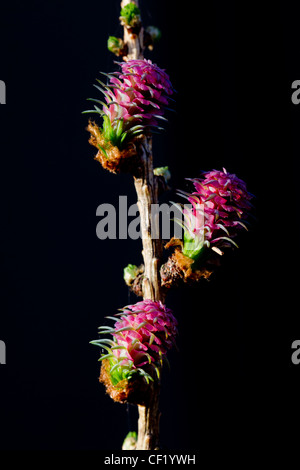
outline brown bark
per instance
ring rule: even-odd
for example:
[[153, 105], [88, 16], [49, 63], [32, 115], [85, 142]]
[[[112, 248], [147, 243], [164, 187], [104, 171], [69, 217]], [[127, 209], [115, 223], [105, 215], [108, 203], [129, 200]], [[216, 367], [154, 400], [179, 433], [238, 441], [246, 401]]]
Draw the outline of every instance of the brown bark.
[[138, 438], [137, 443], [136, 450], [155, 450], [159, 449], [159, 420], [160, 416], [159, 407], [159, 384], [155, 383], [154, 385], [151, 385], [152, 388], [150, 396], [149, 405], [145, 406], [138, 405], [139, 414], [138, 427]]
[[[143, 295], [143, 299], [162, 300], [162, 296], [159, 273], [162, 250], [162, 246], [160, 238], [154, 239], [151, 236], [151, 227], [153, 230], [153, 222], [151, 219], [151, 205], [158, 202], [158, 188], [153, 174], [152, 143], [151, 137], [145, 137], [138, 150], [141, 162], [138, 172], [134, 177], [134, 182], [137, 194], [138, 204], [140, 214], [143, 251], [142, 251], [144, 262]], [[159, 382], [155, 378], [155, 382], [150, 384], [151, 388], [150, 398], [146, 406], [139, 405], [138, 436], [136, 450], [153, 450], [158, 448], [159, 442]], [[132, 34], [124, 26], [124, 41], [128, 48], [128, 53], [124, 60], [139, 59], [143, 59], [144, 44], [143, 43], [144, 32], [142, 26], [138, 34]], [[121, 0], [121, 9], [128, 3], [133, 2], [139, 7], [139, 0]]]
[[[125, 44], [126, 44], [128, 48], [128, 52], [126, 57], [123, 57], [124, 60], [139, 59], [143, 59], [143, 48], [144, 50], [143, 39], [144, 35], [143, 31], [143, 27], [141, 27], [139, 34], [133, 34], [124, 26], [124, 35], [123, 40]], [[134, 3], [139, 6], [138, 0], [121, 0], [121, 9], [129, 3]]]
[[[137, 204], [139, 209], [143, 249], [142, 253], [144, 261], [143, 294], [144, 299], [161, 300], [162, 298], [159, 273], [160, 263], [162, 252], [162, 243], [159, 234], [158, 220], [152, 220], [151, 211], [151, 206], [158, 203], [158, 188], [156, 183], [156, 179], [153, 174], [153, 166], [151, 146], [151, 138], [145, 138], [143, 143], [140, 146], [140, 157], [141, 159], [140, 174], [134, 177], [134, 182], [137, 194], [138, 200]], [[153, 238], [153, 235], [158, 235], [158, 238]]]

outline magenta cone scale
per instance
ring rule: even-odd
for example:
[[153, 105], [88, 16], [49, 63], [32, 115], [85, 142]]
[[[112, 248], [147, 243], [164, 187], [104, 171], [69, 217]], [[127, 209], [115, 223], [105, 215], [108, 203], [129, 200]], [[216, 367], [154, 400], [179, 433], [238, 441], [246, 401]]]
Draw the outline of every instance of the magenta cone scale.
[[123, 308], [122, 313], [118, 314], [120, 318], [108, 317], [115, 320], [114, 328], [104, 327], [100, 327], [102, 333], [108, 333], [112, 335], [113, 339], [105, 339], [91, 342], [107, 350], [107, 354], [102, 354], [99, 360], [108, 359], [110, 363], [110, 372], [112, 383], [115, 385], [120, 381], [124, 379], [130, 379], [134, 373], [138, 373], [146, 378], [146, 380], [152, 379], [150, 372], [152, 368], [159, 376], [159, 369], [168, 350], [175, 344], [175, 340], [177, 333], [177, 322], [171, 310], [169, 309], [159, 301], [144, 300]]

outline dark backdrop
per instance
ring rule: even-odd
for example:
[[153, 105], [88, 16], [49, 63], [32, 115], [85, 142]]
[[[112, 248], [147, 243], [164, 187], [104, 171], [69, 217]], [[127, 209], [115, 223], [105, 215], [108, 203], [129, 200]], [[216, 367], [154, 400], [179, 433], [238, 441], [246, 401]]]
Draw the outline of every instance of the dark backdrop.
[[[173, 188], [186, 188], [184, 178], [197, 176], [201, 170], [224, 167], [245, 180], [255, 199], [257, 221], [250, 232], [243, 237], [238, 251], [227, 256], [215, 279], [192, 290], [181, 289], [170, 293], [167, 302], [179, 319], [179, 351], [170, 353], [171, 371], [164, 373], [161, 397], [161, 442], [164, 449], [206, 449], [208, 445], [225, 445], [231, 455], [242, 442], [256, 452], [269, 434], [280, 439], [298, 418], [299, 369], [291, 363], [291, 341], [299, 338], [297, 293], [298, 231], [297, 195], [299, 142], [298, 135], [300, 109], [291, 103], [291, 82], [300, 78], [298, 47], [300, 36], [293, 2], [282, 2], [271, 8], [238, 2], [185, 2], [141, 0], [144, 24], [157, 24], [163, 32], [161, 43], [148, 57], [167, 70], [177, 91], [176, 114], [172, 115], [166, 132], [154, 139], [155, 166], [170, 165]], [[135, 410], [113, 403], [99, 383], [99, 350], [88, 343], [95, 337], [105, 315], [111, 315], [128, 302], [128, 293], [122, 279], [122, 269], [128, 262], [139, 264], [141, 243], [128, 240], [99, 240], [96, 236], [96, 207], [102, 203], [117, 204], [119, 195], [128, 195], [130, 204], [136, 200], [130, 175], [113, 176], [92, 159], [96, 151], [88, 143], [87, 116], [80, 113], [88, 106], [86, 98], [97, 93], [92, 85], [101, 71], [109, 72], [115, 68], [113, 55], [106, 50], [107, 35], [122, 35], [118, 23], [119, 1], [29, 1], [1, 4], [0, 34], [1, 46], [0, 79], [6, 82], [8, 103], [0, 108], [1, 130], [0, 148], [1, 182], [1, 302], [0, 337], [7, 346], [7, 365], [0, 365], [0, 449], [26, 449], [119, 449], [126, 434], [136, 419]]]

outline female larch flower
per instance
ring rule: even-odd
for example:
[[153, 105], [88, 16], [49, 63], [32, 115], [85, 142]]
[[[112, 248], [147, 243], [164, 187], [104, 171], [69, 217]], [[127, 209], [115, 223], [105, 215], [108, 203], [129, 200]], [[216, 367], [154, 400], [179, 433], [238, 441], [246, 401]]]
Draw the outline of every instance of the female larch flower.
[[223, 248], [230, 246], [237, 246], [235, 238], [241, 228], [247, 229], [246, 223], [252, 205], [250, 201], [253, 196], [247, 191], [246, 184], [234, 174], [229, 174], [224, 168], [223, 171], [212, 170], [204, 173], [202, 178], [189, 179], [193, 184], [195, 191], [190, 193], [178, 191], [180, 195], [187, 199], [189, 204], [177, 205], [182, 215], [181, 219], [174, 219], [183, 227], [183, 240], [172, 238], [165, 248], [176, 246], [175, 250], [166, 263], [162, 265], [160, 270], [162, 285], [168, 287], [174, 286], [182, 280], [192, 283], [202, 278], [209, 278], [213, 271], [213, 266], [219, 262], [211, 256], [211, 249], [219, 255], [223, 255]]
[[112, 339], [102, 339], [90, 342], [106, 350], [106, 353], [101, 355], [100, 359], [103, 363], [102, 380], [106, 385], [111, 396], [118, 401], [124, 401], [124, 397], [128, 398], [126, 390], [130, 381], [143, 377], [148, 384], [153, 378], [153, 372], [159, 377], [160, 370], [167, 351], [174, 345], [177, 332], [177, 322], [171, 310], [159, 301], [144, 300], [123, 308], [121, 313], [114, 317], [106, 317], [115, 321], [114, 328], [104, 326], [100, 328], [100, 334], [112, 334]]
[[189, 193], [179, 191], [178, 193], [187, 199], [192, 207], [183, 209], [184, 227], [184, 236], [183, 253], [193, 259], [197, 259], [205, 247], [210, 247], [219, 254], [222, 254], [221, 248], [231, 244], [237, 246], [233, 239], [241, 227], [247, 229], [245, 222], [252, 206], [250, 202], [253, 196], [247, 190], [245, 182], [240, 179], [234, 174], [227, 173], [225, 169], [222, 171], [213, 170], [204, 173], [202, 178], [191, 179], [194, 186], [195, 192]]
[[91, 143], [98, 148], [100, 154], [96, 158], [101, 160], [114, 158], [113, 151], [121, 152], [127, 149], [132, 150], [134, 140], [139, 136], [162, 129], [158, 124], [159, 120], [167, 120], [163, 117], [166, 108], [169, 104], [173, 90], [169, 77], [167, 73], [149, 60], [130, 60], [119, 64], [122, 71], [105, 74], [110, 82], [106, 84], [97, 79], [99, 85], [94, 86], [104, 94], [104, 101], [96, 99], [89, 99], [97, 103], [94, 110], [85, 111], [88, 113], [99, 113], [103, 119], [103, 126], [100, 130], [95, 124], [90, 123], [88, 129], [92, 135]]

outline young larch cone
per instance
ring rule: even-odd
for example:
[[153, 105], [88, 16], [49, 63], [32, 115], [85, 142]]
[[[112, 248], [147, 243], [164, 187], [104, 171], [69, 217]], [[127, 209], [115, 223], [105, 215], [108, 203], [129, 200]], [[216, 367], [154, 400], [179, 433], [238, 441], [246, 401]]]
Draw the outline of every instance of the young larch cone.
[[186, 198], [190, 204], [181, 207], [183, 221], [177, 220], [183, 228], [184, 232], [182, 241], [171, 240], [167, 246], [179, 245], [173, 254], [161, 268], [162, 285], [168, 286], [173, 285], [181, 279], [194, 281], [204, 277], [208, 278], [213, 271], [212, 266], [219, 263], [212, 255], [212, 251], [223, 256], [223, 249], [230, 246], [238, 247], [234, 239], [241, 228], [247, 229], [246, 223], [252, 205], [250, 201], [253, 196], [247, 191], [246, 184], [234, 174], [229, 174], [224, 168], [222, 172], [215, 170], [203, 173], [203, 178], [191, 179], [196, 191], [189, 193], [181, 191], [177, 193]]
[[97, 79], [98, 85], [94, 86], [104, 94], [104, 102], [97, 99], [89, 99], [97, 103], [93, 109], [84, 112], [100, 114], [103, 119], [103, 124], [102, 128], [90, 123], [88, 128], [92, 136], [90, 143], [98, 148], [97, 160], [106, 168], [114, 172], [129, 170], [124, 159], [136, 156], [136, 140], [151, 132], [155, 132], [162, 129], [158, 124], [161, 120], [166, 121], [164, 114], [174, 91], [169, 78], [165, 71], [154, 64], [149, 60], [131, 60], [119, 63], [121, 71], [105, 74], [108, 78], [108, 85]]
[[116, 401], [142, 404], [146, 398], [148, 385], [154, 380], [155, 376], [159, 378], [162, 365], [167, 352], [175, 343], [177, 332], [177, 322], [171, 310], [159, 301], [144, 300], [123, 308], [119, 319], [112, 317], [107, 317], [115, 320], [114, 328], [106, 327], [100, 327], [100, 334], [107, 333], [111, 334], [113, 339], [102, 339], [90, 342], [106, 350], [106, 354], [102, 354], [100, 358], [102, 362], [100, 381], [104, 383], [110, 396]]
[[[246, 183], [234, 174], [227, 173], [225, 169], [221, 171], [214, 170], [202, 173], [205, 177], [201, 179], [192, 179], [196, 191], [188, 196], [188, 201], [192, 204], [194, 209], [199, 205], [203, 204], [204, 210], [205, 222], [204, 226], [205, 234], [205, 241], [209, 241], [215, 243], [221, 240], [226, 240], [232, 243], [232, 238], [236, 236], [238, 230], [242, 228], [246, 228], [245, 222], [252, 207], [251, 200], [253, 195], [247, 191]], [[220, 236], [220, 231], [225, 232], [230, 239]]]

